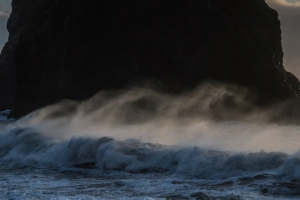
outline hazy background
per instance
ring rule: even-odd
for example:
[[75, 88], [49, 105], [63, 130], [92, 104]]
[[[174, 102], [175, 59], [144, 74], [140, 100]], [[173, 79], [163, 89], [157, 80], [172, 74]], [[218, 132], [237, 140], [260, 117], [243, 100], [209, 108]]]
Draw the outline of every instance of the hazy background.
[[11, 5], [10, 7], [11, 1], [12, 0], [0, 0], [0, 51], [1, 51], [5, 43], [8, 39], [8, 33], [6, 28], [7, 20], [11, 11]]
[[[300, 79], [300, 0], [266, 0], [270, 7], [271, 7], [278, 11], [281, 22], [283, 43], [284, 61], [284, 65], [287, 70], [292, 72]], [[8, 34], [6, 29], [6, 25], [9, 14], [11, 11], [10, 3], [11, 5], [11, 0], [0, 0], [0, 49], [1, 51], [5, 43], [8, 39]]]
[[282, 40], [284, 56], [284, 65], [287, 70], [293, 72], [300, 79], [300, 0], [266, 0], [270, 7], [271, 7], [278, 11], [281, 23], [282, 33]]

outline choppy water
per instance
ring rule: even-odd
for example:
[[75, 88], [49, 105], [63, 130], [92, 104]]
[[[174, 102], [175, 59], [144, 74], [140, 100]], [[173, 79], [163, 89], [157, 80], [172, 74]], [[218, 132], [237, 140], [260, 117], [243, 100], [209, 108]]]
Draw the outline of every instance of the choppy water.
[[152, 172], [134, 173], [118, 171], [108, 171], [102, 172], [96, 169], [57, 168], [22, 168], [18, 169], [14, 168], [8, 170], [3, 167], [0, 171], [1, 175], [1, 186], [0, 198], [3, 199], [233, 199], [298, 199], [297, 194], [299, 186], [295, 181], [289, 179], [285, 179], [279, 175], [269, 172], [259, 173], [251, 175], [231, 178], [227, 179], [205, 179], [198, 177], [178, 174], [173, 172]]
[[119, 141], [108, 138], [89, 138], [75, 137], [62, 142], [55, 142], [51, 139], [46, 138], [30, 129], [22, 129], [16, 128], [0, 135], [0, 199], [7, 199], [298, 199], [300, 192], [299, 172], [300, 166], [300, 159], [281, 152], [232, 153], [228, 152], [203, 149], [196, 146], [189, 147], [167, 146], [142, 142], [132, 139], [123, 141]]
[[[86, 102], [63, 102], [40, 110], [29, 115], [18, 121], [7, 121], [6, 117], [9, 111], [0, 112], [0, 199], [195, 199], [199, 200], [218, 199], [300, 199], [300, 141], [299, 126], [291, 125], [259, 124], [233, 121], [211, 122], [196, 116], [188, 116], [188, 121], [180, 114], [180, 121], [174, 115], [174, 106], [163, 111], [170, 114], [157, 119], [149, 110], [141, 110], [136, 107], [136, 100], [144, 99], [135, 94], [134, 98], [130, 95], [113, 98], [97, 107], [90, 100]], [[180, 108], [180, 102], [176, 101], [172, 103]], [[136, 116], [144, 116], [142, 120], [137, 120]], [[187, 100], [183, 102], [186, 110]], [[130, 104], [133, 100], [134, 106]]]

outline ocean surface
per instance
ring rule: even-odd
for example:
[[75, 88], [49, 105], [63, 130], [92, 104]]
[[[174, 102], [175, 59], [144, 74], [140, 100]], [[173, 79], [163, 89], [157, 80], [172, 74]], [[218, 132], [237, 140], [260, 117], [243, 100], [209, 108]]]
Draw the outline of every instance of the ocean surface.
[[[145, 94], [140, 96], [135, 93], [114, 97], [101, 94], [96, 97], [97, 107], [94, 99], [83, 102], [64, 101], [59, 103], [39, 110], [19, 120], [7, 120], [8, 111], [0, 111], [0, 199], [169, 199], [223, 200], [258, 199], [300, 199], [300, 127], [295, 125], [281, 125], [266, 123], [256, 123], [234, 121], [211, 121], [194, 115], [186, 117], [180, 114], [180, 121], [175, 117], [174, 110], [182, 110], [180, 102], [184, 102], [185, 107], [189, 103], [185, 100], [165, 101], [172, 109], [166, 108], [159, 114], [159, 118], [148, 110], [143, 109], [148, 106], [143, 103], [142, 110], [136, 104], [136, 100], [140, 101]], [[129, 104], [134, 101], [134, 105]]]

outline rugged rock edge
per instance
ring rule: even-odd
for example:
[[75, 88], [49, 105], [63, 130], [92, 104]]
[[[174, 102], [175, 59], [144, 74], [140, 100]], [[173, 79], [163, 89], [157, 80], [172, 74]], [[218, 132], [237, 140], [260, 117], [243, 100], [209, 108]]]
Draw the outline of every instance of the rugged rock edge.
[[18, 118], [36, 109], [65, 98], [76, 100], [88, 98], [100, 90], [121, 89], [134, 85], [144, 84], [169, 93], [177, 93], [192, 89], [208, 79], [245, 86], [256, 91], [258, 97], [255, 101], [256, 104], [265, 105], [295, 97], [299, 94], [299, 81], [295, 76], [284, 69], [282, 61], [283, 57], [280, 24], [277, 12], [269, 7], [264, 0], [208, 0], [204, 1], [188, 0], [146, 0], [140, 1], [102, 0], [98, 1], [94, 0], [12, 0], [13, 11], [8, 22], [9, 40], [5, 46], [0, 57], [0, 63], [1, 93], [5, 96], [2, 107], [9, 107], [13, 99], [13, 111], [11, 116]]

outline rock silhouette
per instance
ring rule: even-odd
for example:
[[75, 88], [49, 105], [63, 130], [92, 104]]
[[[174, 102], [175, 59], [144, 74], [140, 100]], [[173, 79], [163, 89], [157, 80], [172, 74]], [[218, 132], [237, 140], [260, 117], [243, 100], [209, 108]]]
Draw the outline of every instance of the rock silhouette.
[[280, 23], [277, 12], [269, 7], [263, 0], [138, 0], [12, 0], [13, 11], [8, 22], [9, 40], [2, 52], [0, 62], [1, 91], [8, 93], [14, 98], [12, 116], [18, 118], [36, 109], [64, 98], [79, 100], [87, 98], [101, 90], [121, 89], [135, 85], [150, 85], [164, 92], [175, 93], [193, 89], [204, 81], [213, 80], [245, 86], [256, 91], [259, 97], [256, 103], [263, 104], [298, 96], [299, 92], [299, 80], [293, 75], [285, 70], [282, 62], [283, 58]]

